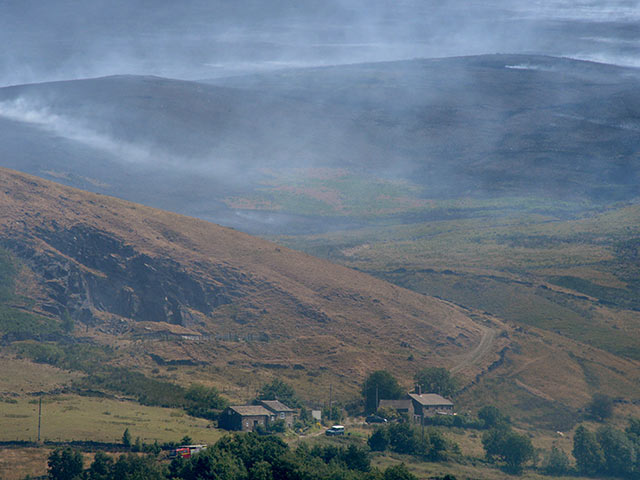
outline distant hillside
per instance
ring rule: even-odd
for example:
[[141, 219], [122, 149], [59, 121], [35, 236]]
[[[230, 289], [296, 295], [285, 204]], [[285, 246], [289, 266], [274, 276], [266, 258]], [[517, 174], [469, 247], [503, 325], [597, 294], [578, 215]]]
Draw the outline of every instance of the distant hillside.
[[296, 233], [367, 224], [391, 213], [408, 222], [429, 218], [429, 202], [464, 197], [479, 199], [507, 196], [535, 197], [597, 205], [636, 198], [640, 181], [638, 126], [640, 74], [638, 70], [559, 58], [528, 55], [487, 55], [481, 56], [364, 64], [293, 70], [215, 80], [215, 85], [153, 77], [121, 76], [0, 88], [1, 164], [79, 187], [257, 232]]
[[[568, 428], [578, 417], [578, 412], [594, 392], [602, 389], [628, 403], [637, 402], [638, 362], [624, 359], [549, 332], [522, 327], [480, 311], [461, 307], [391, 285], [382, 280], [210, 223], [74, 189], [4, 169], [0, 173], [0, 243], [6, 252], [2, 265], [5, 289], [1, 304], [9, 310], [0, 323], [5, 344], [14, 351], [39, 361], [79, 370], [90, 375], [90, 392], [116, 390], [139, 395], [148, 401], [153, 392], [195, 382], [216, 385], [234, 399], [248, 400], [261, 382], [278, 375], [294, 383], [305, 398], [316, 404], [326, 400], [326, 389], [332, 383], [338, 399], [353, 401], [366, 374], [376, 369], [391, 369], [408, 389], [414, 373], [427, 365], [445, 366], [460, 375], [465, 389], [457, 401], [465, 408], [481, 405], [491, 398], [518, 418], [550, 428]], [[125, 370], [103, 371], [105, 365]]]

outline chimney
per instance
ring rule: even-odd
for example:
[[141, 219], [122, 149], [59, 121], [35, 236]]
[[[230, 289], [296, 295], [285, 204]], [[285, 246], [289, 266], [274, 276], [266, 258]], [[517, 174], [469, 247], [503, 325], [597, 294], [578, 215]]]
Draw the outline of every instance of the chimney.
[[422, 394], [421, 389], [421, 385], [418, 383], [416, 383], [415, 386], [415, 394], [421, 395]]

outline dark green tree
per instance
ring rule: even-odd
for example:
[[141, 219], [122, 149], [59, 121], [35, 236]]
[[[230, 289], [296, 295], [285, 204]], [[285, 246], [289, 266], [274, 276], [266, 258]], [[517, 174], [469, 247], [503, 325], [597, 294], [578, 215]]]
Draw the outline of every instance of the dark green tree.
[[636, 445], [640, 446], [640, 418], [629, 418], [629, 422], [628, 426], [625, 431], [628, 436]]
[[613, 412], [613, 400], [609, 396], [599, 393], [594, 394], [590, 403], [586, 407], [589, 414], [591, 418], [597, 421], [601, 422], [606, 420], [612, 416]]
[[131, 448], [132, 443], [131, 442], [131, 435], [128, 428], [126, 428], [122, 436], [122, 443], [125, 448]]
[[596, 438], [603, 452], [605, 461], [604, 467], [606, 472], [611, 475], [626, 478], [630, 478], [635, 469], [635, 465], [637, 460], [637, 454], [635, 446], [632, 441], [625, 433], [610, 426], [606, 426], [599, 429], [596, 433]]
[[277, 400], [292, 408], [298, 408], [302, 406], [302, 402], [301, 402], [292, 386], [278, 378], [276, 378], [270, 383], [263, 385], [258, 393], [257, 400]]
[[48, 459], [48, 477], [52, 480], [75, 480], [81, 478], [83, 471], [83, 459], [80, 453], [68, 447], [63, 449], [55, 449], [50, 455]]
[[376, 401], [382, 399], [397, 399], [402, 397], [405, 393], [391, 373], [384, 370], [380, 370], [372, 373], [366, 378], [362, 388], [362, 392], [365, 402], [365, 412], [370, 413], [376, 411], [378, 406]]
[[88, 480], [111, 480], [113, 477], [113, 470], [114, 462], [112, 457], [99, 450], [95, 455], [93, 460], [87, 473]]
[[576, 430], [574, 436], [572, 452], [577, 464], [578, 469], [583, 473], [589, 475], [600, 473], [604, 468], [605, 460], [604, 453], [598, 442], [594, 433], [589, 431], [581, 424]]
[[390, 443], [389, 432], [388, 428], [380, 427], [375, 429], [371, 436], [368, 439], [367, 443], [372, 451], [384, 451], [388, 448]]
[[505, 426], [509, 423], [509, 418], [504, 415], [497, 407], [490, 405], [481, 408], [478, 412], [478, 417], [483, 423], [484, 428], [490, 429], [498, 427]]
[[418, 372], [414, 377], [414, 381], [421, 386], [422, 392], [427, 393], [435, 393], [446, 397], [454, 394], [457, 388], [457, 385], [455, 380], [447, 369], [439, 367], [428, 367]]
[[363, 448], [361, 448], [351, 443], [341, 454], [341, 458], [344, 462], [348, 469], [364, 472], [369, 472], [371, 469], [371, 465], [368, 452]]
[[188, 401], [187, 412], [193, 416], [198, 416], [209, 419], [212, 415], [211, 411], [217, 411], [225, 409], [229, 404], [228, 400], [221, 396], [218, 390], [214, 387], [209, 387], [199, 384], [192, 384], [187, 390], [184, 398]]
[[485, 450], [485, 455], [489, 461], [494, 461], [498, 460], [503, 462], [509, 471], [514, 472], [519, 472], [527, 461], [533, 459], [534, 451], [530, 438], [519, 434], [506, 427], [492, 429], [485, 433], [482, 438], [482, 443]]

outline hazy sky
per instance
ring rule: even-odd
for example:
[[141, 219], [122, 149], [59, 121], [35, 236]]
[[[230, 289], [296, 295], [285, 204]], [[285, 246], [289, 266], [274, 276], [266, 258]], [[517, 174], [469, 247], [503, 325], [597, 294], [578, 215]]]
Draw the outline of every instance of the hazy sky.
[[630, 66], [640, 66], [640, 0], [591, 1], [587, 0], [495, 0], [491, 1], [395, 0], [329, 0], [325, 1], [275, 0], [204, 1], [171, 2], [160, 0], [58, 0], [52, 3], [41, 0], [0, 1], [0, 40], [4, 46], [0, 58], [0, 85], [4, 85], [124, 73], [149, 74], [188, 79], [218, 77], [232, 73], [285, 67], [490, 53], [539, 53], [574, 57]]

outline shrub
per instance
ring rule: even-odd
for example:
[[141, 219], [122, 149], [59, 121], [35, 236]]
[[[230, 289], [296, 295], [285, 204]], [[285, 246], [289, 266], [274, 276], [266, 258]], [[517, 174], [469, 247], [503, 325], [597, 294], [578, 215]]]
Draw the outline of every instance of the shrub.
[[569, 459], [565, 452], [553, 445], [543, 465], [543, 471], [548, 475], [563, 475], [568, 473], [570, 468]]

